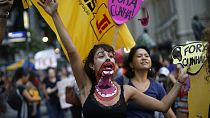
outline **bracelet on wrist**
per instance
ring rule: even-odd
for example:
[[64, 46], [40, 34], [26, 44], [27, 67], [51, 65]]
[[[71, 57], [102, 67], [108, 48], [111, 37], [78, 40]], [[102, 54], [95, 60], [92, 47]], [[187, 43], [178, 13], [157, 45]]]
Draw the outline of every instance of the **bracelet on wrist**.
[[181, 82], [178, 78], [176, 82], [182, 85], [186, 82]]

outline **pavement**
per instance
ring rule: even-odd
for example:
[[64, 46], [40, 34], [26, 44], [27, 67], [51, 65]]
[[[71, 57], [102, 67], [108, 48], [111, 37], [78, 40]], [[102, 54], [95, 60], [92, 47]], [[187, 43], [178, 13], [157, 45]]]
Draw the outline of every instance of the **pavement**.
[[[0, 114], [0, 118], [17, 118], [17, 111], [13, 110], [7, 103], [7, 112], [3, 114]], [[47, 110], [45, 105], [45, 101], [42, 100], [41, 103], [40, 111], [41, 113], [41, 118], [48, 118]]]

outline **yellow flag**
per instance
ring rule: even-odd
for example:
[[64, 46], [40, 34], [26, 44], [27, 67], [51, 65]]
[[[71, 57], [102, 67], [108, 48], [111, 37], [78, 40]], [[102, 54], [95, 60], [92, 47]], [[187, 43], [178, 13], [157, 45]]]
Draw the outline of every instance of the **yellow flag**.
[[32, 4], [30, 0], [22, 0], [22, 2], [24, 9], [28, 8], [32, 6]]
[[[108, 11], [108, 0], [58, 0], [59, 7], [58, 10], [59, 14], [73, 41], [81, 57], [81, 58], [83, 62], [86, 58], [91, 48], [96, 44], [104, 43], [112, 45], [115, 49], [123, 48], [121, 47], [129, 48], [134, 47], [135, 43], [126, 25], [126, 24], [119, 25], [119, 26], [115, 24], [110, 15]], [[33, 4], [34, 4], [50, 27], [51, 27], [56, 34], [58, 36], [53, 22], [50, 16], [48, 16], [42, 8], [37, 4], [37, 0], [31, 0]], [[66, 55], [66, 51], [63, 45], [58, 37], [58, 39], [63, 49]]]

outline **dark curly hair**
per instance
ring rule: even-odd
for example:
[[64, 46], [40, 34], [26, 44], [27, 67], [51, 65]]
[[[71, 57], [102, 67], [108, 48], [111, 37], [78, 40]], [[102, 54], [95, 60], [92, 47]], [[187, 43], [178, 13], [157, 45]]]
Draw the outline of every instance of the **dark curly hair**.
[[18, 80], [24, 76], [25, 76], [29, 75], [29, 71], [26, 69], [22, 67], [21, 67], [17, 69], [14, 74], [13, 81], [13, 82]]
[[208, 43], [207, 54], [208, 69], [208, 73], [210, 73], [210, 44], [209, 46], [210, 42], [210, 26], [208, 26], [202, 33], [202, 37], [203, 41], [205, 41]]
[[93, 64], [94, 62], [94, 56], [96, 52], [99, 48], [101, 48], [108, 52], [113, 52], [111, 53], [115, 54], [115, 52], [112, 46], [111, 46], [107, 44], [97, 44], [99, 45], [94, 45], [94, 47], [90, 50], [89, 54], [86, 59], [85, 61], [84, 70], [90, 79], [93, 85], [94, 83], [95, 85], [96, 81], [95, 71], [90, 68], [90, 64]]
[[133, 58], [135, 54], [138, 49], [142, 49], [146, 50], [146, 51], [150, 56], [150, 51], [147, 47], [143, 46], [133, 46], [135, 47], [131, 48], [131, 50], [129, 54], [127, 59], [124, 64], [125, 70], [126, 68], [125, 76], [129, 78], [133, 78], [135, 75], [135, 74], [129, 64], [130, 63], [131, 63]]

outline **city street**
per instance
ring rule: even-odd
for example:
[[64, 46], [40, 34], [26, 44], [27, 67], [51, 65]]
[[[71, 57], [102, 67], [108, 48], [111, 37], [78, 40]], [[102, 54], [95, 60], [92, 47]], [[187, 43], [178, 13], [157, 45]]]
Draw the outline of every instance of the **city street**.
[[[4, 114], [2, 114], [1, 113], [0, 118], [16, 118], [17, 116], [17, 111], [13, 110], [8, 104], [7, 107], [7, 112]], [[42, 101], [41, 104], [40, 113], [41, 111], [41, 118], [48, 118], [47, 111], [47, 109], [46, 109], [44, 101]]]

